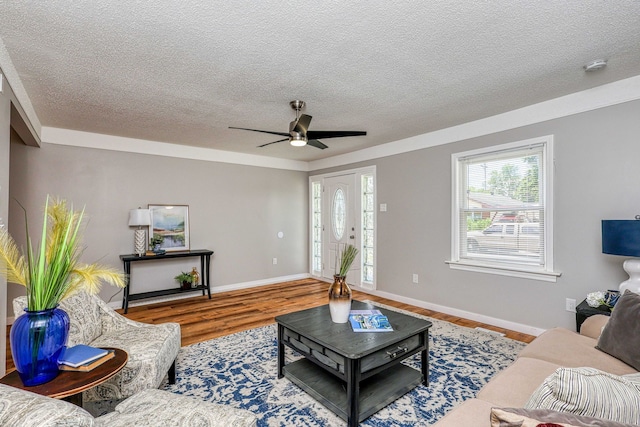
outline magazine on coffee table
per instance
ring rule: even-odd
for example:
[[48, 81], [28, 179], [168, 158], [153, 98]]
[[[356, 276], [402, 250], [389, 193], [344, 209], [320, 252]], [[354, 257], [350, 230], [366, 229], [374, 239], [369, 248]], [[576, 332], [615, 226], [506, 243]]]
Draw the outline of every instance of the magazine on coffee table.
[[349, 321], [354, 332], [385, 332], [394, 331], [390, 324], [387, 317], [380, 312], [380, 310], [351, 310], [349, 316]]

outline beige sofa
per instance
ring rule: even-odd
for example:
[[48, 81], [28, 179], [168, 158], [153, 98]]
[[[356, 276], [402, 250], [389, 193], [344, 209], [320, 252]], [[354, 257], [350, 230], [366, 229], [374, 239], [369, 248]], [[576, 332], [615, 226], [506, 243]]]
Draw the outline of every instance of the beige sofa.
[[610, 317], [597, 315], [588, 318], [582, 326], [580, 334], [563, 328], [556, 328], [546, 331], [523, 349], [514, 363], [496, 376], [478, 392], [476, 398], [465, 401], [436, 423], [435, 427], [487, 427], [491, 425], [490, 416], [492, 408], [522, 408], [540, 385], [560, 367], [591, 367], [616, 375], [638, 373], [635, 369], [621, 361], [595, 348], [600, 332]]

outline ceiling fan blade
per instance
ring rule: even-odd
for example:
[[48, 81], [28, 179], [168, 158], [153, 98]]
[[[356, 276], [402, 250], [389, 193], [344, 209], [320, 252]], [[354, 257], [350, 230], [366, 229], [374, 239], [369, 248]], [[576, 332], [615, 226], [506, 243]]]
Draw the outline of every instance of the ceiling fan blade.
[[268, 131], [262, 130], [252, 129], [236, 127], [228, 127], [231, 129], [237, 129], [251, 131], [257, 132], [270, 134], [282, 136], [289, 136], [289, 133], [277, 132]]
[[310, 123], [312, 118], [313, 117], [305, 114], [302, 114], [295, 125], [292, 130], [299, 133], [306, 134]]
[[315, 147], [321, 149], [325, 149], [329, 147], [321, 142], [322, 141], [317, 140], [313, 139], [315, 140], [308, 140], [307, 145]]
[[367, 134], [365, 131], [308, 131], [306, 136], [310, 139], [322, 139], [342, 137], [359, 136], [363, 136]]
[[258, 148], [264, 147], [266, 146], [280, 142], [287, 141], [290, 139], [288, 138], [284, 138], [286, 139], [283, 139], [275, 141], [261, 145], [258, 146]]

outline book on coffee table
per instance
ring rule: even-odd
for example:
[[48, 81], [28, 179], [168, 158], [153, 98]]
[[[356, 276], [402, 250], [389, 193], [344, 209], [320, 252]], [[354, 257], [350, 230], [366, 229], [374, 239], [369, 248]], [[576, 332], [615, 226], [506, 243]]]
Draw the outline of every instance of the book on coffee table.
[[379, 311], [381, 310], [351, 310], [349, 316], [349, 321], [354, 332], [385, 332], [394, 331], [390, 324], [388, 318]]

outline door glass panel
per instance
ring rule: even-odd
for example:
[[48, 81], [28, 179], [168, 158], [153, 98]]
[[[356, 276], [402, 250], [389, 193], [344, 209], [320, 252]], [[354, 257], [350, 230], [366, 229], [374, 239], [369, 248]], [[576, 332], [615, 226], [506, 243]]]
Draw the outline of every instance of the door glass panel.
[[320, 182], [313, 182], [313, 225], [312, 223], [313, 230], [313, 253], [312, 257], [313, 261], [313, 268], [314, 272], [320, 273], [322, 269], [322, 223], [321, 221], [322, 217], [321, 206], [322, 188]]
[[370, 211], [368, 212], [364, 212], [363, 219], [364, 224], [363, 224], [365, 229], [373, 229], [373, 213], [374, 212]]
[[373, 230], [371, 230], [365, 229], [363, 235], [363, 246], [367, 248], [373, 248], [373, 242], [374, 244], [373, 235]]
[[362, 264], [362, 282], [373, 283], [374, 279], [374, 231], [375, 227], [374, 220], [374, 187], [372, 175], [362, 175], [362, 194], [363, 198], [362, 215]]
[[346, 204], [345, 195], [342, 189], [338, 188], [334, 194], [332, 206], [332, 220], [333, 230], [334, 236], [336, 240], [341, 240], [344, 235], [345, 230], [346, 226]]
[[373, 194], [366, 194], [365, 192], [364, 197], [364, 210], [367, 212], [373, 211]]

